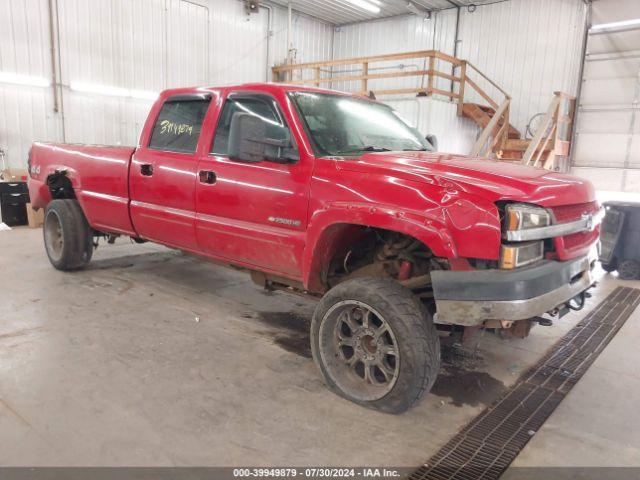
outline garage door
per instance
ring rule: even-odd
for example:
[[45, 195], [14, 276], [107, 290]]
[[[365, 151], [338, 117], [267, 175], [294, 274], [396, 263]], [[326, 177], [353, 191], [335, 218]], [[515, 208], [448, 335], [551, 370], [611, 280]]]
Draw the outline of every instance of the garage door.
[[598, 190], [632, 192], [640, 192], [640, 2], [636, 0], [601, 0], [593, 3], [592, 27], [589, 32], [574, 154], [574, 172], [593, 181]]

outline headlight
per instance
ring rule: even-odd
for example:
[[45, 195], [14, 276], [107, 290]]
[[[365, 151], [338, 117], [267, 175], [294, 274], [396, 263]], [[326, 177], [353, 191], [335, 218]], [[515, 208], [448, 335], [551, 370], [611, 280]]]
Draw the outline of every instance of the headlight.
[[510, 204], [506, 206], [504, 223], [505, 225], [505, 231], [511, 231], [524, 230], [549, 226], [551, 223], [551, 219], [550, 215], [546, 209], [539, 207], [531, 206], [523, 204]]
[[542, 241], [530, 242], [509, 245], [501, 245], [500, 268], [505, 269], [512, 269], [530, 264], [542, 259], [544, 252], [544, 244]]

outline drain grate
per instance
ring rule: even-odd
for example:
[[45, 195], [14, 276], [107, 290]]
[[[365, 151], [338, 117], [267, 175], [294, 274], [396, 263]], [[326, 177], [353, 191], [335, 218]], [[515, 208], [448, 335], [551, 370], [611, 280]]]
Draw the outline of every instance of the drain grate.
[[506, 394], [467, 425], [425, 464], [410, 476], [410, 480], [479, 479], [497, 479], [506, 469], [615, 335], [640, 302], [640, 290], [626, 287], [618, 287], [611, 294], [560, 340], [539, 362], [526, 372]]

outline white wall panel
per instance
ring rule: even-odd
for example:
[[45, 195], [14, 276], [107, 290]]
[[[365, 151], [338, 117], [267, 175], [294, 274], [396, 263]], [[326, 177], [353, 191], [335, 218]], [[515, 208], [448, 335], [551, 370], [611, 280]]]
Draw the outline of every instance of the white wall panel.
[[[137, 138], [151, 101], [115, 96], [110, 96], [73, 91], [73, 87], [80, 82], [89, 85], [158, 92], [164, 88], [172, 77], [168, 73], [168, 62], [175, 59], [174, 49], [167, 48], [169, 34], [167, 13], [172, 10], [171, 26], [180, 21], [179, 8], [173, 0], [108, 0], [94, 3], [83, 0], [58, 0], [59, 35], [60, 43], [60, 80], [62, 84], [66, 142], [108, 144], [137, 144]], [[176, 70], [185, 65], [176, 65]], [[199, 20], [194, 16], [194, 24]]]
[[[473, 13], [464, 8], [460, 11], [458, 56], [471, 62], [512, 96], [512, 123], [523, 133], [530, 118], [537, 113], [546, 111], [555, 90], [576, 94], [586, 10], [582, 0], [512, 0], [488, 5], [479, 5]], [[456, 9], [436, 13], [430, 20], [417, 16], [407, 16], [341, 27], [335, 38], [335, 58], [343, 58], [435, 48], [453, 55], [455, 40]], [[372, 89], [418, 86], [419, 78], [370, 81]], [[502, 99], [497, 90], [471, 72], [470, 76], [494, 98]], [[437, 86], [443, 89], [450, 89], [450, 82], [439, 79]], [[468, 100], [485, 103], [468, 89]], [[357, 89], [356, 83], [339, 86], [351, 90]], [[449, 68], [441, 64], [440, 69]]]
[[210, 44], [209, 40], [210, 30], [210, 17], [209, 7], [179, 0], [167, 0], [166, 8], [167, 38], [166, 42], [167, 88], [206, 84], [209, 80]]
[[[7, 160], [14, 167], [24, 167], [31, 143], [36, 140], [135, 145], [152, 101], [119, 96], [110, 96], [76, 91], [70, 87], [79, 82], [93, 86], [157, 93], [165, 88], [206, 84], [221, 85], [270, 80], [270, 63], [286, 58], [287, 10], [272, 5], [272, 36], [269, 35], [267, 8], [248, 16], [241, 1], [231, 0], [57, 0], [59, 32], [59, 81], [61, 85], [63, 113], [53, 112], [53, 88], [29, 87], [0, 84], [0, 145], [7, 153]], [[49, 34], [48, 0], [1, 0], [0, 5], [0, 71], [52, 79]], [[293, 40], [297, 62], [329, 58], [332, 51], [333, 26], [296, 13], [293, 17]], [[267, 43], [272, 51], [267, 60]]]
[[[47, 0], [0, 1], [0, 72], [18, 74], [51, 79], [51, 66], [49, 54], [49, 28], [47, 12]], [[24, 165], [32, 139], [52, 140], [58, 138], [59, 126], [53, 113], [53, 88], [34, 87], [6, 84], [0, 84], [0, 148], [6, 152], [6, 160], [10, 166], [17, 167]]]
[[[582, 0], [513, 0], [479, 7], [472, 14], [463, 8], [460, 24], [460, 34], [459, 57], [470, 61], [512, 96], [511, 121], [523, 134], [531, 117], [537, 113], [546, 112], [554, 91], [563, 91], [572, 94], [576, 94], [581, 60], [581, 47], [584, 35], [586, 8]], [[492, 90], [484, 83], [480, 83], [488, 91]]]
[[222, 85], [255, 81], [264, 81], [267, 69], [266, 50], [268, 34], [266, 13], [262, 11], [258, 14], [246, 15], [243, 4], [235, 0], [213, 0], [209, 2], [211, 13], [212, 42], [211, 63], [211, 70], [208, 83], [214, 85]]
[[[267, 10], [248, 16], [239, 0], [58, 0], [61, 76], [67, 141], [134, 144], [151, 101], [74, 92], [68, 87], [76, 81], [132, 90], [157, 91], [170, 86], [201, 84], [229, 84], [269, 79], [269, 66], [286, 59], [287, 9], [272, 5], [270, 27]], [[575, 92], [584, 10], [582, 0], [515, 0], [477, 8], [473, 14], [461, 9], [459, 56], [472, 61], [513, 96], [514, 124], [522, 130], [531, 116], [545, 110], [554, 89]], [[449, 10], [436, 13], [431, 19], [409, 16], [346, 26], [334, 32], [333, 26], [294, 12], [292, 41], [297, 62], [434, 48], [453, 54], [457, 11]], [[0, 1], [0, 70], [51, 78], [47, 0]], [[33, 140], [62, 140], [61, 117], [53, 112], [52, 89], [1, 85], [0, 90], [0, 147], [7, 149], [9, 161], [16, 166], [25, 164], [27, 149]], [[439, 134], [442, 149], [458, 152], [477, 132], [465, 120], [450, 116], [451, 104], [435, 101], [414, 120], [422, 131]], [[373, 88], [383, 88], [390, 80], [372, 82]], [[416, 85], [420, 78], [403, 79], [407, 86]], [[424, 67], [407, 61], [402, 67], [408, 69]], [[439, 79], [438, 88], [450, 89], [449, 82]], [[459, 143], [446, 137], [462, 137]]]
[[[292, 16], [292, 32], [293, 62], [302, 63], [330, 59], [333, 51], [333, 25], [319, 21], [293, 11]], [[279, 65], [286, 62], [287, 54], [287, 40], [288, 14], [286, 9], [274, 6], [273, 10], [271, 43], [272, 47], [270, 59], [270, 65]]]
[[472, 121], [457, 116], [457, 106], [453, 103], [435, 98], [421, 97], [412, 97], [385, 101], [392, 107], [408, 122], [415, 127], [423, 134], [434, 134], [438, 139], [438, 150], [445, 153], [468, 154], [472, 147], [479, 133], [479, 128]]
[[614, 22], [640, 18], [640, 3], [636, 0], [598, 0], [593, 3], [593, 12], [592, 16], [593, 24], [598, 24]]
[[[431, 19], [418, 16], [406, 16], [339, 27], [334, 36], [334, 59], [433, 49], [453, 53], [456, 16], [454, 9], [435, 13]], [[369, 88], [373, 90], [391, 88], [409, 88], [423, 86], [427, 79], [421, 77], [407, 77], [403, 78], [370, 80]], [[425, 60], [409, 60], [378, 62], [368, 68], [370, 73], [381, 73], [385, 70], [397, 70], [408, 71], [425, 69]], [[359, 89], [359, 82], [334, 83], [334, 88], [352, 91]], [[361, 70], [349, 67], [338, 67], [334, 70], [335, 74], [358, 74]], [[439, 79], [436, 87], [446, 89], [450, 88], [449, 82]], [[444, 69], [439, 61], [437, 67]]]

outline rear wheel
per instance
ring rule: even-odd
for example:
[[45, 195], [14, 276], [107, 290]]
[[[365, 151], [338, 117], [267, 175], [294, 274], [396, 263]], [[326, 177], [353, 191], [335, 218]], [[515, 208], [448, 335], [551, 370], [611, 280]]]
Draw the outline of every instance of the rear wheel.
[[640, 262], [631, 259], [627, 259], [622, 261], [617, 267], [618, 273], [620, 278], [624, 280], [631, 280], [640, 278]]
[[391, 413], [400, 413], [411, 407], [432, 387], [440, 368], [440, 349], [438, 335], [430, 315], [418, 299], [407, 289], [391, 279], [379, 278], [359, 278], [342, 283], [330, 290], [319, 303], [314, 314], [311, 329], [311, 337], [313, 357], [330, 389], [344, 398], [367, 407]]
[[92, 257], [93, 249], [91, 229], [81, 208], [76, 199], [52, 200], [46, 208], [43, 229], [45, 247], [49, 260], [54, 267], [60, 270], [67, 271], [79, 269], [88, 264]]

